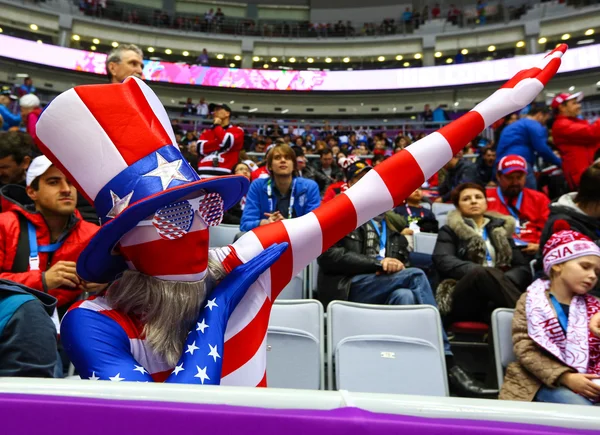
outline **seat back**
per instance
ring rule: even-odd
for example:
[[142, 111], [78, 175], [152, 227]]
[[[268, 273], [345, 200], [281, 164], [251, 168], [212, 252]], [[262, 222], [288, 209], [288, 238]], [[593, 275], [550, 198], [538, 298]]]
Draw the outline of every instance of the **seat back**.
[[309, 299], [313, 299], [313, 295], [317, 288], [318, 279], [318, 275], [319, 267], [316, 259], [310, 263], [309, 268], [310, 280], [309, 278], [308, 297]]
[[493, 311], [491, 319], [492, 330], [494, 346], [494, 352], [498, 383], [500, 388], [503, 383], [505, 369], [510, 363], [517, 360], [513, 350], [512, 333], [512, 321], [514, 314], [514, 309], [500, 308]]
[[209, 227], [209, 247], [212, 248], [219, 247], [223, 247], [233, 243], [235, 236], [241, 231], [238, 225], [219, 224], [221, 225]]
[[324, 389], [324, 338], [323, 305], [317, 300], [288, 300], [276, 302], [272, 308], [267, 337], [267, 382], [270, 387], [306, 389]]
[[[334, 389], [334, 378], [338, 383], [350, 382], [346, 373], [352, 373], [350, 367], [361, 366], [372, 373], [369, 379], [369, 391], [402, 393], [413, 390], [413, 379], [423, 375], [419, 394], [436, 394], [448, 395], [448, 389], [440, 317], [436, 308], [428, 305], [398, 306], [389, 306], [362, 304], [343, 301], [334, 301], [329, 304], [327, 316], [329, 389]], [[429, 373], [416, 369], [407, 371], [413, 355], [408, 350], [419, 350], [419, 364], [429, 367]], [[351, 383], [343, 385], [337, 385], [337, 389], [358, 388], [363, 391], [366, 385]], [[396, 367], [391, 375], [388, 370], [391, 366]], [[356, 350], [361, 348], [367, 350], [361, 354]], [[402, 382], [398, 381], [397, 376], [402, 376]], [[341, 374], [340, 370], [350, 371]], [[445, 376], [438, 376], [441, 372]]]
[[441, 215], [436, 215], [436, 219], [438, 222], [439, 228], [443, 227], [447, 222], [447, 214], [439, 214]]
[[427, 254], [433, 254], [437, 239], [437, 234], [419, 232], [419, 233], [414, 234], [413, 238], [414, 242], [414, 252], [422, 253]]
[[432, 210], [432, 211], [436, 217], [439, 215], [446, 215], [451, 211], [455, 210], [455, 206], [453, 204], [441, 203], [433, 203]]
[[339, 342], [335, 352], [336, 370], [336, 388], [356, 392], [387, 393], [395, 393], [436, 396], [446, 396], [445, 382], [446, 374], [443, 366], [440, 362], [439, 350], [431, 343], [423, 339], [396, 336], [378, 335], [349, 336]]
[[305, 271], [303, 271], [298, 274], [292, 278], [292, 279], [280, 293], [277, 299], [280, 300], [290, 300], [305, 299]]

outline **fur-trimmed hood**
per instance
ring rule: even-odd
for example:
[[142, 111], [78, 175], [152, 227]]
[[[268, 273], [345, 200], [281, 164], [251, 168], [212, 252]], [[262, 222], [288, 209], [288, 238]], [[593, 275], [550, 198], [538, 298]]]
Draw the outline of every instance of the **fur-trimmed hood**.
[[[490, 221], [487, 225], [490, 241], [496, 251], [496, 267], [501, 268], [510, 267], [512, 260], [512, 248], [508, 240], [514, 234], [516, 223], [513, 217], [491, 212], [489, 212], [484, 215]], [[466, 242], [466, 257], [471, 261], [477, 264], [485, 265], [486, 255], [485, 241], [475, 229], [475, 224], [473, 220], [463, 217], [457, 209], [448, 213], [448, 217], [447, 224], [460, 240]]]

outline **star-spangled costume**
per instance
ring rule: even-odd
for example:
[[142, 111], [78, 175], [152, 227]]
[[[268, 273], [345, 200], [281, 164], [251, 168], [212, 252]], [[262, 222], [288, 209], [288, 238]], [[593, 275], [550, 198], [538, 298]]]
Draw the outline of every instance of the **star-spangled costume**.
[[62, 324], [61, 335], [73, 362], [83, 377], [117, 381], [155, 381], [254, 386], [266, 386], [266, 335], [272, 303], [290, 280], [314, 259], [345, 235], [375, 216], [393, 208], [434, 174], [473, 138], [497, 119], [522, 108], [533, 100], [557, 71], [567, 46], [561, 45], [543, 58], [538, 66], [521, 71], [491, 96], [459, 119], [405, 149], [366, 174], [360, 182], [307, 215], [256, 228], [230, 246], [208, 251], [208, 226], [218, 224], [224, 210], [232, 206], [247, 192], [248, 184], [244, 177], [230, 176], [201, 180], [179, 153], [167, 114], [155, 95], [142, 81], [131, 77], [121, 84], [76, 87], [58, 96], [44, 112], [37, 126], [38, 144], [43, 151], [95, 205], [103, 225], [79, 259], [77, 269], [82, 279], [94, 282], [109, 282], [128, 267], [163, 280], [196, 281], [206, 277], [209, 255], [222, 263], [228, 275], [221, 283], [207, 283], [211, 289], [195, 327], [189, 332], [179, 364], [170, 367], [145, 343], [140, 322], [111, 308], [104, 297], [84, 301], [67, 313]]

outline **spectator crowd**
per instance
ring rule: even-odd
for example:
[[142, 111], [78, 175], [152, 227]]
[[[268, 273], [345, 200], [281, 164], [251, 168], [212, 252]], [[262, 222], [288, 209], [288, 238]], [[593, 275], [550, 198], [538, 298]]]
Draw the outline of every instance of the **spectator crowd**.
[[502, 3], [497, 4], [479, 0], [461, 8], [455, 4], [441, 5], [437, 3], [424, 4], [422, 8], [408, 7], [397, 16], [384, 18], [378, 22], [357, 23], [347, 20], [340, 20], [336, 22], [288, 21], [263, 20], [260, 22], [247, 18], [228, 17], [220, 7], [210, 8], [203, 13], [180, 15], [171, 15], [163, 10], [153, 10], [105, 0], [79, 0], [79, 9], [86, 15], [116, 20], [135, 24], [199, 32], [271, 36], [334, 37], [344, 37], [386, 35], [409, 33], [417, 29], [427, 21], [443, 19], [454, 25], [486, 25], [490, 17], [498, 21], [519, 19], [529, 8], [526, 2], [516, 8], [513, 4], [503, 9]]
[[[556, 310], [564, 335], [571, 327], [560, 312], [570, 319], [569, 305], [585, 303], [599, 307], [600, 248], [600, 119], [592, 123], [580, 118], [582, 94], [560, 93], [549, 107], [534, 104], [522, 113], [509, 116], [495, 124], [496, 140], [476, 139], [450, 159], [444, 168], [411, 194], [405, 202], [358, 227], [320, 256], [317, 296], [324, 304], [340, 299], [369, 304], [437, 306], [442, 316], [444, 350], [450, 386], [455, 395], [478, 397], [497, 397], [499, 391], [484, 384], [456, 360], [451, 345], [454, 334], [486, 332], [495, 308], [516, 308], [514, 328], [517, 362], [508, 369], [507, 382], [500, 395], [503, 399], [591, 404], [600, 400], [600, 387], [592, 381], [600, 375], [600, 339], [589, 338], [594, 353], [592, 377], [573, 370], [563, 356], [544, 349], [544, 340], [526, 332], [533, 318], [547, 322]], [[30, 77], [16, 89], [7, 85], [0, 92], [1, 131], [0, 136], [0, 232], [3, 242], [0, 259], [0, 311], [4, 300], [12, 298], [10, 321], [0, 332], [0, 376], [61, 376], [68, 360], [52, 338], [56, 334], [51, 318], [60, 318], [73, 303], [88, 293], [102, 291], [106, 286], [79, 280], [75, 267], [78, 255], [99, 227], [93, 209], [60, 170], [33, 146], [41, 104]], [[172, 125], [180, 151], [203, 178], [236, 174], [252, 182], [246, 196], [225, 214], [224, 224], [239, 225], [240, 233], [307, 214], [365, 178], [371, 169], [426, 135], [426, 130], [404, 134], [338, 125], [281, 127], [277, 122], [248, 133], [235, 124], [235, 112], [225, 103], [187, 100], [183, 114], [199, 115], [212, 124], [200, 132], [187, 130], [174, 119]], [[141, 55], [134, 46], [122, 46], [106, 59], [111, 81], [139, 73]], [[420, 232], [437, 235], [433, 253], [418, 252], [414, 240]], [[421, 117], [424, 124], [446, 120], [448, 115], [426, 107]], [[600, 318], [593, 316], [589, 320], [592, 333], [599, 332]], [[32, 355], [19, 342], [35, 343], [36, 355]], [[535, 301], [544, 309], [535, 313], [525, 307]], [[221, 20], [218, 9], [209, 20]], [[13, 109], [18, 98], [20, 115]], [[440, 15], [437, 4], [430, 13]], [[555, 338], [560, 348], [565, 338]], [[552, 374], [543, 371], [551, 366]]]

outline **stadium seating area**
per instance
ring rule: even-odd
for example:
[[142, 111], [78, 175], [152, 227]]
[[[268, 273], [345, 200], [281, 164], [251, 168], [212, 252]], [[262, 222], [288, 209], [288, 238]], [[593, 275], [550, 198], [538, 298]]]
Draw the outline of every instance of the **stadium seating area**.
[[[0, 0], [0, 41], [25, 41], [38, 50], [30, 59], [0, 46], [0, 231], [6, 239], [0, 251], [0, 334], [14, 334], [3, 319], [3, 290], [11, 281], [40, 290], [30, 294], [57, 298], [50, 317], [52, 370], [55, 379], [17, 379], [22, 373], [0, 379], [0, 398], [11, 434], [22, 409], [38, 409], [41, 422], [69, 403], [77, 410], [76, 422], [103, 416], [97, 430], [110, 418], [122, 425], [161, 418], [145, 435], [180, 430], [174, 417], [223, 425], [222, 431], [255, 432], [254, 427], [273, 425], [273, 433], [395, 433], [443, 435], [456, 433], [491, 435], [596, 433], [600, 417], [572, 401], [600, 404], [600, 390], [585, 394], [565, 381], [574, 375], [595, 383], [598, 308], [582, 294], [599, 295], [598, 272], [568, 299], [571, 307], [585, 302], [590, 312], [569, 312], [569, 304], [548, 295], [548, 310], [566, 343], [571, 319], [579, 315], [590, 366], [583, 369], [546, 350], [532, 336], [524, 295], [542, 281], [550, 287], [564, 269], [546, 269], [544, 243], [561, 229], [581, 232], [580, 247], [600, 245], [600, 196], [593, 187], [600, 179], [600, 49], [595, 34], [600, 27], [600, 0], [466, 0], [397, 4], [389, 0], [379, 0], [361, 21], [355, 11], [367, 8], [294, 0], [274, 5], [193, 0]], [[120, 274], [105, 286], [82, 280], [81, 251], [122, 212], [163, 194], [176, 182], [194, 183], [216, 174], [247, 177], [216, 179], [224, 184], [203, 184], [197, 199], [191, 190], [131, 225], [106, 249]], [[222, 287], [252, 297], [240, 297], [225, 322], [208, 330], [218, 332], [220, 352], [211, 343], [208, 361], [221, 364], [240, 343], [249, 347], [211, 380], [199, 363], [195, 377], [167, 359], [169, 350], [156, 351], [156, 336], [185, 346], [175, 354], [193, 357], [196, 340], [208, 326], [196, 313], [209, 313]], [[116, 372], [105, 391], [79, 378], [100, 379], [82, 345], [78, 330], [61, 331], [58, 323], [74, 313], [96, 319], [110, 352], [98, 345], [99, 365], [126, 361], [133, 374], [164, 385], [138, 385]], [[103, 141], [85, 143], [72, 155], [60, 155], [45, 143], [77, 131], [83, 123], [75, 111], [59, 125], [35, 123], [62, 100], [56, 97], [73, 85], [72, 97], [90, 113], [89, 131], [101, 132]], [[133, 276], [150, 278], [146, 288], [156, 285], [161, 307], [194, 307], [186, 320], [166, 318], [174, 342], [148, 330], [149, 302], [129, 301], [118, 286]], [[76, 157], [82, 161], [107, 144], [119, 151], [111, 158], [124, 166], [92, 196], [67, 168], [47, 160]], [[40, 183], [51, 167], [63, 190], [79, 191], [79, 201], [64, 195], [54, 202], [74, 203], [62, 216], [44, 201]], [[117, 106], [91, 97], [100, 87], [81, 89], [81, 83], [107, 83], [133, 97], [108, 115], [95, 113], [96, 108]], [[530, 398], [503, 400], [513, 368], [537, 386]], [[288, 242], [287, 250], [252, 277], [247, 264], [275, 243]], [[130, 184], [131, 168], [156, 182], [158, 192], [132, 201], [143, 183], [122, 194], [117, 189]], [[171, 260], [178, 274], [149, 272], [136, 264], [145, 246], [162, 269]], [[525, 352], [559, 372], [550, 383], [521, 362]], [[172, 253], [158, 248], [191, 233], [199, 239], [195, 245]], [[197, 303], [170, 303], [169, 284], [181, 284]], [[178, 269], [202, 249], [211, 249], [201, 272]], [[175, 385], [185, 376], [222, 384], [196, 393], [192, 385]], [[161, 145], [136, 162], [131, 141], [146, 141]], [[391, 84], [369, 90], [357, 86], [389, 70]], [[543, 402], [540, 389], [579, 396]], [[473, 82], [450, 86], [429, 81], [447, 77], [458, 82], [472, 72]], [[236, 182], [236, 204], [227, 204], [225, 182]], [[119, 112], [130, 117], [109, 133], [105, 119], [122, 121]], [[497, 72], [516, 77], [500, 88]], [[53, 257], [59, 249], [73, 249], [72, 258]], [[471, 62], [490, 70], [473, 72], [462, 65]], [[516, 346], [518, 333], [531, 343], [528, 349]], [[266, 338], [251, 334], [269, 321]], [[17, 356], [3, 357], [0, 341], [0, 370]], [[293, 249], [310, 239], [309, 254]], [[336, 89], [340, 74], [356, 73]], [[542, 72], [555, 79], [544, 91]], [[573, 147], [585, 148], [575, 159], [570, 153]], [[403, 79], [415, 84], [414, 89], [402, 88]], [[46, 53], [65, 55], [59, 63]], [[387, 210], [368, 220], [367, 212]], [[24, 198], [12, 197], [16, 184]], [[254, 383], [244, 370], [260, 375]], [[557, 72], [553, 67], [573, 53]], [[141, 132], [128, 127], [139, 120]], [[122, 131], [134, 133], [121, 143]], [[240, 384], [267, 389], [236, 388]], [[483, 95], [499, 89], [488, 101]]]

